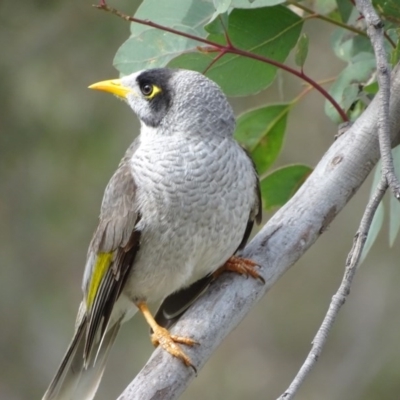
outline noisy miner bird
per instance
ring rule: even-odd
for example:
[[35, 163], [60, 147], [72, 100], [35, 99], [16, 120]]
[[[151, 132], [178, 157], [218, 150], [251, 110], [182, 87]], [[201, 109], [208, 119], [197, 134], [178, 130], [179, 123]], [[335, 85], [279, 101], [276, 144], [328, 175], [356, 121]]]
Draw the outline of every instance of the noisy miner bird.
[[[141, 71], [119, 79], [104, 81], [94, 84], [89, 88], [112, 93], [126, 101], [139, 118], [141, 125], [140, 136], [132, 143], [105, 189], [98, 226], [89, 247], [83, 280], [83, 298], [77, 317], [74, 336], [59, 368], [43, 399], [48, 400], [84, 400], [93, 399], [101, 379], [109, 352], [122, 323], [131, 318], [138, 309], [142, 313], [152, 330], [152, 342], [183, 361], [188, 366], [192, 366], [190, 359], [177, 343], [191, 346], [196, 343], [193, 339], [171, 335], [166, 327], [183, 313], [221, 271], [230, 270], [260, 278], [254, 262], [232, 256], [245, 245], [254, 222], [261, 219], [259, 182], [253, 163], [246, 153], [233, 138], [235, 120], [233, 112], [225, 96], [216, 84], [199, 73], [186, 70], [161, 68]], [[155, 319], [150, 312], [147, 303], [164, 301]]]

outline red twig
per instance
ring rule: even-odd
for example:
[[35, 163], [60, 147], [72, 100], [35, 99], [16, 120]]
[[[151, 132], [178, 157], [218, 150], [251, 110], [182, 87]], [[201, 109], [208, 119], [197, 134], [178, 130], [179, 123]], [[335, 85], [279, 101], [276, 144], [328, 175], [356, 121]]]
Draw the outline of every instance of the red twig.
[[114, 8], [110, 7], [106, 4], [105, 0], [101, 0], [99, 4], [93, 6], [99, 9], [112, 13], [127, 21], [133, 22], [155, 28], [193, 40], [203, 43], [219, 51], [221, 53], [212, 62], [208, 69], [225, 54], [230, 53], [260, 61], [275, 66], [292, 74], [307, 82], [324, 96], [333, 106], [341, 117], [343, 121], [348, 121], [348, 117], [344, 111], [331, 95], [315, 81], [301, 71], [299, 71], [272, 59], [237, 48], [231, 43], [227, 34], [225, 35], [227, 42], [225, 45], [202, 38], [185, 32], [180, 31], [152, 22], [153, 21], [139, 19], [125, 14]]
[[219, 51], [219, 53], [211, 62], [207, 67], [204, 72], [204, 74], [220, 59], [228, 52], [226, 51]]

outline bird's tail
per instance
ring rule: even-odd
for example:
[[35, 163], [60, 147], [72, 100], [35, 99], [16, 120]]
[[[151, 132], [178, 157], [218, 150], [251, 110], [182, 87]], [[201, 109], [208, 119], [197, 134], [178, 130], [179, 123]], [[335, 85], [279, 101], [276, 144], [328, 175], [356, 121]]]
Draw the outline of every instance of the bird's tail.
[[86, 316], [82, 315], [78, 320], [74, 336], [58, 370], [42, 400], [92, 400], [97, 390], [105, 368], [108, 355], [116, 337], [122, 322], [122, 317], [109, 327], [99, 346], [95, 359], [90, 361], [86, 367], [84, 357], [83, 358], [85, 344], [87, 320]]

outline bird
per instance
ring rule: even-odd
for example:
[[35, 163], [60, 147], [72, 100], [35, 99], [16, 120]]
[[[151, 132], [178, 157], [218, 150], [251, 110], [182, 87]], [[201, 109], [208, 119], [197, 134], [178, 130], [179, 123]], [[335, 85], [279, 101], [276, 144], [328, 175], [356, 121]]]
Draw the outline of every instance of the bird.
[[[73, 338], [51, 383], [42, 400], [89, 400], [94, 398], [104, 371], [109, 353], [121, 325], [128, 320], [139, 310], [151, 328], [151, 341], [182, 361], [185, 365], [195, 368], [182, 347], [198, 344], [194, 339], [170, 334], [168, 329], [223, 271], [229, 270], [263, 280], [252, 260], [242, 258], [237, 254], [246, 244], [254, 223], [261, 221], [261, 205], [259, 179], [254, 164], [248, 154], [234, 139], [235, 116], [226, 96], [217, 84], [199, 72], [181, 69], [156, 68], [136, 72], [121, 78], [103, 81], [93, 84], [88, 88], [111, 93], [127, 103], [140, 121], [140, 133], [129, 147], [106, 187], [101, 206], [98, 226], [89, 245], [82, 284], [83, 298], [78, 311]], [[154, 317], [149, 309], [148, 302], [162, 304]]]

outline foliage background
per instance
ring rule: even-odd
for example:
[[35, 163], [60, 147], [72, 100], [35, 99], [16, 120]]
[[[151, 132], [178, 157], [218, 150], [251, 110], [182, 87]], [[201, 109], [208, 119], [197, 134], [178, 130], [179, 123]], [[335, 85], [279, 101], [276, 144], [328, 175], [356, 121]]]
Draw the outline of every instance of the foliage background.
[[[93, 82], [118, 76], [111, 59], [128, 34], [130, 25], [112, 16], [92, 9], [90, 1], [20, 1], [4, 0], [0, 4], [0, 44], [3, 51], [0, 63], [0, 302], [0, 398], [12, 400], [41, 398], [57, 367], [72, 335], [75, 316], [81, 296], [80, 285], [87, 247], [96, 224], [103, 190], [124, 151], [138, 131], [138, 123], [128, 108], [108, 95], [89, 91], [85, 88]], [[329, 229], [292, 270], [283, 277], [222, 345], [182, 397], [186, 399], [275, 399], [286, 387], [301, 364], [342, 275], [345, 259], [368, 197], [370, 184], [366, 183]], [[385, 229], [358, 273], [349, 301], [340, 314], [327, 347], [316, 368], [300, 392], [298, 399], [395, 399], [400, 391], [399, 292], [399, 246], [389, 250]], [[333, 139], [337, 128], [323, 113], [324, 100], [313, 91], [290, 114], [285, 145], [277, 166], [292, 163], [316, 164]], [[113, 351], [97, 399], [115, 398], [144, 364], [152, 350], [146, 325], [139, 316], [123, 328]], [[303, 29], [310, 37], [310, 54], [305, 69], [316, 80], [336, 75], [345, 66], [331, 52], [329, 42], [334, 27], [313, 19]], [[292, 99], [301, 89], [301, 81], [287, 74], [281, 74], [281, 78], [268, 90], [252, 98], [231, 99], [236, 113], [265, 103]], [[115, 1], [116, 6], [132, 13], [139, 2]]]

